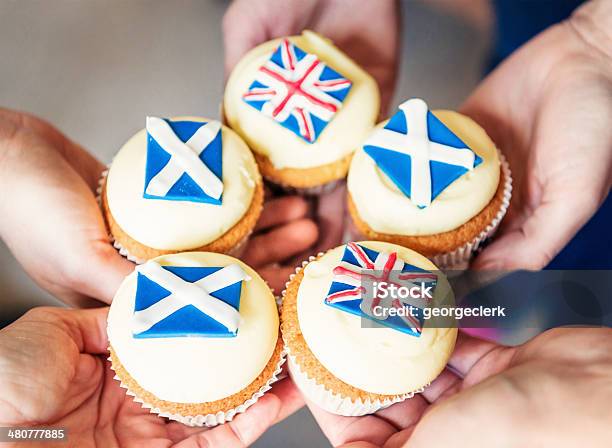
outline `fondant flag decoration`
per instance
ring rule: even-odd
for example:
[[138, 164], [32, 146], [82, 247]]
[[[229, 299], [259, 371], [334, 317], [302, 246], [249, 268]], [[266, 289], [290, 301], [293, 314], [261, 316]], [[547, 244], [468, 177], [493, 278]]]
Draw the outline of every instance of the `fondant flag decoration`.
[[[420, 336], [423, 326], [422, 307], [427, 304], [427, 300], [420, 300], [408, 299], [406, 303], [397, 298], [389, 300], [383, 300], [373, 294], [366, 301], [364, 296], [366, 292], [366, 281], [371, 286], [375, 282], [384, 282], [406, 287], [417, 286], [431, 287], [432, 292], [435, 288], [437, 281], [437, 275], [401, 261], [395, 252], [391, 253], [378, 252], [356, 243], [351, 242], [346, 245], [340, 264], [334, 268], [332, 282], [328, 293], [325, 299], [325, 303], [346, 312], [370, 319], [378, 323], [415, 336]], [[412, 304], [414, 316], [409, 313], [404, 316], [375, 317], [373, 310], [378, 305], [396, 308], [406, 308]]]
[[147, 117], [146, 123], [147, 137], [147, 153], [144, 198], [221, 204], [223, 190], [222, 175], [222, 147], [221, 124], [217, 121], [204, 122], [182, 121], [172, 121], [155, 117]]
[[482, 159], [471, 150], [464, 142], [429, 111], [426, 103], [419, 99], [411, 99], [400, 105], [397, 113], [393, 115], [384, 128], [375, 130], [364, 144], [364, 150], [373, 159], [377, 165], [413, 203], [422, 208], [430, 205], [432, 200], [454, 181], [481, 163]]
[[309, 143], [315, 142], [318, 137], [340, 108], [352, 85], [350, 81], [318, 59], [315, 55], [307, 53], [293, 44], [285, 38], [264, 65], [260, 67], [255, 79], [243, 97], [244, 101], [281, 124]]
[[240, 318], [239, 312], [242, 281], [251, 279], [237, 263], [224, 267], [190, 267], [162, 266], [152, 260], [144, 264], [137, 267], [137, 287], [135, 301], [135, 308], [132, 323], [132, 333], [135, 338], [159, 338], [192, 336], [213, 337], [232, 337], [237, 335]]

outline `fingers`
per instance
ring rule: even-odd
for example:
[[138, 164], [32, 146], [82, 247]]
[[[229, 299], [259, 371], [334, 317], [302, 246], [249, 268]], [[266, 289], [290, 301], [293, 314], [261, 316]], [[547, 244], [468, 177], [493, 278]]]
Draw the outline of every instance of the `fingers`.
[[383, 419], [394, 426], [398, 430], [404, 429], [416, 424], [429, 405], [421, 394], [417, 394], [412, 398], [379, 411], [375, 415], [378, 417]]
[[[276, 396], [280, 402], [280, 406], [275, 419], [271, 424], [278, 423], [296, 411], [304, 405], [304, 401], [296, 387], [288, 377], [280, 381], [274, 385], [271, 391], [266, 394], [266, 396], [271, 394]], [[169, 422], [166, 426], [170, 439], [176, 443], [190, 437], [202, 432], [202, 428], [193, 427], [189, 427], [177, 422]], [[209, 443], [211, 436], [198, 435], [195, 440], [202, 439]], [[254, 407], [248, 409], [246, 413], [251, 413]], [[219, 446], [225, 447], [226, 439]], [[266, 409], [270, 409], [272, 405], [268, 404]], [[210, 444], [211, 448], [218, 446]], [[214, 438], [218, 436], [213, 434]], [[177, 445], [182, 447], [184, 445]]]
[[270, 393], [276, 395], [280, 401], [281, 405], [278, 414], [274, 423], [280, 422], [304, 406], [305, 402], [300, 392], [290, 378], [285, 378], [274, 385]]
[[283, 267], [273, 264], [259, 269], [258, 272], [276, 294], [280, 294], [285, 288], [286, 283], [289, 279], [290, 275], [295, 272], [295, 266], [289, 266]]
[[329, 440], [332, 446], [336, 447], [359, 441], [363, 445], [356, 445], [368, 447], [370, 443], [376, 446], [382, 446], [397, 430], [395, 426], [383, 419], [379, 418], [374, 415], [369, 415], [362, 417], [347, 417], [329, 413], [308, 400], [305, 400], [312, 414], [315, 418], [322, 431]]
[[430, 403], [434, 403], [447, 397], [452, 395], [460, 390], [462, 382], [461, 378], [455, 373], [448, 369], [446, 369], [423, 391], [422, 396]]
[[[574, 202], [567, 198], [560, 198], [541, 203], [518, 229], [505, 233], [482, 252], [474, 264], [474, 268], [495, 270], [506, 269], [523, 269], [538, 270], [546, 266], [559, 252], [592, 215], [597, 208], [597, 204], [582, 203], [582, 207], [568, 207], [568, 202]], [[554, 222], [554, 231], [549, 227]]]
[[[235, 0], [228, 8], [223, 18], [222, 27], [224, 40], [225, 66], [226, 78], [241, 57], [249, 50], [258, 44], [267, 40], [268, 36], [264, 22], [260, 20], [254, 21], [253, 12], [253, 3], [248, 1], [240, 0]], [[254, 26], [253, 23], [258, 23], [258, 26]]]
[[299, 196], [286, 196], [273, 199], [264, 204], [264, 209], [255, 229], [258, 230], [266, 229], [296, 220], [305, 217], [308, 212], [308, 204], [306, 200]]
[[208, 447], [241, 448], [250, 445], [262, 435], [264, 431], [276, 421], [282, 406], [281, 401], [278, 397], [273, 394], [266, 394], [244, 413], [240, 414], [232, 421], [209, 430], [205, 430], [191, 436], [175, 445], [175, 448], [197, 448]]
[[[20, 129], [37, 135], [46, 142], [62, 156], [85, 181], [91, 190], [96, 191], [101, 173], [105, 167], [92, 155], [70, 139], [59, 130], [45, 120], [27, 113], [4, 109], [0, 109], [0, 119], [10, 122], [16, 130]], [[0, 137], [3, 133], [1, 127], [0, 129]], [[14, 136], [19, 135], [16, 131]]]
[[312, 251], [315, 253], [321, 252], [342, 244], [343, 234], [345, 230], [346, 204], [346, 185], [341, 185], [333, 191], [319, 197], [316, 206], [316, 217], [320, 230], [320, 237], [317, 242], [316, 250]]
[[299, 219], [261, 235], [255, 236], [250, 240], [244, 255], [244, 262], [253, 267], [258, 267], [275, 262], [279, 262], [305, 250], [315, 243], [318, 237], [318, 230], [314, 222], [308, 219]]
[[80, 263], [73, 267], [69, 275], [69, 281], [72, 288], [87, 296], [92, 297], [105, 303], [110, 304], [116, 292], [124, 278], [135, 269], [135, 264], [126, 259], [115, 250], [108, 241], [98, 241], [93, 243], [91, 248], [87, 252]]
[[106, 322], [108, 311], [108, 307], [101, 307], [83, 310], [77, 309], [47, 308], [39, 308], [43, 311], [52, 319], [57, 319], [65, 325], [67, 330], [78, 347], [80, 352], [86, 354], [107, 354], [108, 342], [106, 330]]
[[340, 446], [339, 448], [379, 448], [379, 445], [374, 444], [367, 442], [359, 441], [357, 442], [353, 442], [346, 444]]

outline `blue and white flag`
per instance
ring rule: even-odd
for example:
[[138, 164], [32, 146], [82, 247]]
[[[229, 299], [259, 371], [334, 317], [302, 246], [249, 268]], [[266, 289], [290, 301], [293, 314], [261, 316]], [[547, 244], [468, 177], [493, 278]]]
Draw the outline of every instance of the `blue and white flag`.
[[455, 134], [429, 111], [426, 103], [419, 99], [412, 99], [401, 104], [397, 113], [393, 115], [384, 128], [375, 130], [363, 145], [364, 151], [374, 160], [377, 165], [414, 204], [421, 208], [426, 207], [446, 188], [457, 179], [480, 164], [483, 160]]
[[221, 124], [217, 121], [204, 122], [184, 121], [172, 121], [156, 117], [147, 117], [147, 154], [144, 193], [144, 198], [208, 203], [220, 205], [222, 200], [223, 185], [222, 178], [222, 141]]
[[237, 335], [240, 319], [240, 300], [243, 280], [251, 280], [239, 265], [235, 264], [224, 267], [194, 267], [162, 266], [152, 260], [144, 264], [137, 267], [137, 286], [134, 313], [132, 321], [132, 333], [135, 338], [160, 338], [193, 336], [208, 337], [233, 337]]

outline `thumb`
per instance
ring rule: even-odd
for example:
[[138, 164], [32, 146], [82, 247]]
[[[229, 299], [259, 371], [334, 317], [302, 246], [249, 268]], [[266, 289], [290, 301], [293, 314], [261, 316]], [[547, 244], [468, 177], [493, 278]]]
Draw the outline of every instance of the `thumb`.
[[[546, 266], [563, 248], [567, 243], [595, 212], [598, 204], [588, 198], [572, 199], [566, 197], [562, 198], [545, 199], [533, 209], [520, 225], [506, 231], [478, 256], [473, 265], [475, 269], [507, 270], [520, 269], [539, 270]], [[582, 207], [568, 207], [573, 203], [582, 204]]]
[[238, 415], [235, 419], [228, 423], [208, 430], [196, 433], [173, 446], [177, 448], [218, 447], [233, 448], [242, 448], [250, 445], [262, 435], [275, 421], [281, 407], [281, 402], [274, 394], [266, 394], [244, 413]]
[[49, 307], [36, 308], [28, 314], [22, 319], [48, 320], [60, 323], [75, 342], [79, 349], [80, 353], [87, 354], [106, 354], [108, 346], [106, 327], [108, 307], [104, 307], [85, 309], [68, 309]]
[[473, 447], [498, 446], [495, 434], [495, 413], [491, 413], [491, 402], [487, 402], [481, 394], [471, 389], [431, 406], [414, 428], [408, 429], [411, 431], [406, 448], [422, 448], [451, 446], [468, 446]]
[[87, 256], [83, 258], [83, 262], [78, 266], [72, 274], [72, 287], [77, 291], [89, 297], [92, 297], [105, 303], [110, 304], [115, 294], [125, 277], [134, 270], [135, 264], [120, 255], [108, 241], [96, 241], [92, 250], [87, 252]]
[[226, 78], [243, 55], [249, 50], [258, 44], [266, 41], [268, 37], [264, 25], [254, 26], [253, 13], [253, 3], [249, 1], [236, 0], [231, 3], [224, 16], [222, 24], [225, 58], [225, 70]]

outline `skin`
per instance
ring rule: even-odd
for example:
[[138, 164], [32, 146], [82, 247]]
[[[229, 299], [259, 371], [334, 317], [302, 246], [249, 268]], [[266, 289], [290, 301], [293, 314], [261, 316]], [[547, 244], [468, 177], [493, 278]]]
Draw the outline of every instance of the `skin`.
[[[447, 369], [422, 394], [370, 416], [360, 418], [332, 415], [309, 403], [312, 413], [333, 445], [347, 447], [409, 447], [450, 446], [458, 440], [475, 447], [551, 446], [568, 447], [580, 446], [605, 447], [612, 436], [612, 411], [609, 406], [612, 395], [612, 329], [553, 329], [518, 347], [505, 347], [461, 334]], [[302, 398], [289, 379], [283, 380], [246, 412], [231, 422], [213, 429], [191, 428], [159, 418], [143, 409], [119, 387], [107, 365], [106, 308], [79, 310], [37, 307], [0, 332], [0, 426], [67, 427], [71, 446], [136, 447], [243, 447], [253, 442], [271, 425], [281, 420], [303, 405]], [[580, 416], [589, 431], [561, 431], [557, 429], [575, 426]], [[566, 412], [570, 402], [573, 413]]]
[[[612, 128], [608, 125], [612, 116], [612, 44], [612, 14], [610, 1], [594, 0], [579, 9], [570, 20], [548, 30], [516, 52], [479, 85], [460, 110], [475, 119], [488, 132], [510, 162], [514, 180], [514, 191], [511, 206], [494, 243], [489, 246], [476, 261], [474, 267], [494, 270], [513, 269], [539, 269], [545, 266], [592, 216], [608, 194], [612, 181]], [[383, 116], [392, 95], [399, 42], [399, 29], [396, 2], [380, 2], [333, 0], [289, 1], [283, 9], [281, 21], [267, 1], [235, 0], [227, 11], [223, 24], [226, 55], [226, 72], [230, 71], [243, 54], [255, 45], [275, 37], [299, 33], [303, 28], [311, 28], [329, 37], [376, 78], [383, 92]], [[338, 235], [338, 218], [324, 221], [323, 235]], [[321, 209], [342, 207], [336, 197], [320, 198]], [[548, 231], [551, 222], [555, 224], [555, 232]]]
[[344, 417], [330, 414], [308, 402], [310, 409], [333, 446], [346, 448], [401, 447], [411, 448], [453, 446], [461, 440], [461, 446], [480, 447], [573, 447], [577, 446], [606, 447], [612, 435], [612, 411], [609, 406], [612, 395], [612, 329], [590, 329], [567, 328], [548, 331], [519, 347], [505, 347], [461, 334], [447, 369], [420, 395], [367, 417]]
[[500, 269], [539, 269], [545, 266], [592, 216], [608, 194], [612, 181], [612, 40], [612, 3], [598, 0], [587, 3], [568, 20], [547, 30], [518, 50], [480, 84], [461, 109], [485, 128], [510, 162], [514, 179], [514, 190], [510, 209], [495, 240], [476, 261], [475, 268]]
[[[462, 112], [476, 119], [504, 152], [513, 169], [514, 195], [510, 209], [494, 243], [487, 247], [474, 263], [476, 268], [501, 269], [539, 269], [545, 266], [592, 216], [609, 192], [612, 176], [612, 129], [609, 125], [612, 114], [611, 34], [612, 5], [604, 0], [594, 0], [584, 6], [569, 20], [546, 31], [516, 52], [484, 81], [463, 105]], [[367, 417], [347, 418], [326, 413], [311, 404], [311, 410], [334, 446], [404, 446], [435, 446], [454, 445], [458, 439], [472, 446], [517, 446], [582, 445], [601, 446], [611, 435], [605, 431], [612, 418], [604, 403], [610, 398], [609, 356], [592, 347], [610, 343], [610, 330], [556, 330], [545, 334], [518, 348], [502, 348], [489, 343], [463, 338], [451, 363], [458, 373], [446, 372], [422, 396]], [[299, 32], [303, 27], [310, 27], [336, 40], [337, 28], [322, 29], [309, 12], [317, 2], [300, 2], [300, 14], [287, 7], [280, 22], [267, 8], [246, 7], [246, 1], [236, 0], [225, 17], [226, 65], [228, 71], [247, 49], [270, 38]], [[559, 427], [570, 427], [564, 403], [570, 403], [577, 409], [590, 409], [588, 416], [595, 421], [588, 433], [559, 431]], [[382, 26], [369, 27], [355, 19], [360, 32], [390, 29], [396, 21], [381, 13]], [[354, 7], [340, 19], [341, 29], [353, 27], [353, 18], [361, 8]], [[594, 401], [590, 390], [603, 391]], [[375, 14], [368, 14], [368, 23], [378, 20]], [[452, 430], [440, 431], [448, 422], [452, 422]], [[344, 3], [329, 2], [335, 9]], [[567, 345], [575, 348], [568, 354]], [[255, 30], [251, 23], [261, 24]]]
[[[609, 125], [612, 112], [612, 64], [611, 40], [612, 4], [593, 0], [576, 12], [569, 20], [547, 30], [515, 53], [487, 78], [466, 102], [462, 110], [481, 124], [507, 156], [513, 171], [515, 189], [510, 211], [496, 239], [476, 260], [475, 267], [494, 269], [541, 269], [553, 258], [596, 211], [610, 190], [612, 159], [612, 130]], [[547, 332], [520, 347], [508, 348], [462, 336], [446, 371], [420, 396], [367, 417], [351, 418], [335, 416], [309, 404], [321, 427], [335, 447], [400, 447], [453, 446], [459, 439], [462, 445], [475, 447], [554, 446], [608, 446], [612, 413], [607, 405], [612, 393], [611, 357], [608, 352], [612, 342], [612, 329], [559, 329]], [[588, 430], [571, 431], [567, 428], [582, 427], [578, 420], [588, 426]]]
[[[485, 80], [462, 109], [480, 122], [509, 157], [516, 180], [515, 201], [498, 239], [476, 260], [479, 267], [543, 267], [594, 213], [610, 188], [610, 60], [608, 27], [600, 25], [601, 16], [610, 22], [609, 2], [592, 1], [567, 23], [554, 27], [521, 49]], [[311, 407], [324, 432], [336, 446], [440, 446], [461, 440], [473, 446], [602, 446], [610, 439], [611, 359], [611, 330], [566, 329], [550, 331], [515, 349], [462, 337], [449, 366], [423, 395], [365, 418], [342, 418]], [[264, 429], [302, 404], [290, 383], [285, 382], [232, 423], [209, 431], [193, 430], [158, 419], [141, 410], [112, 382], [103, 360], [106, 344], [104, 328], [105, 309], [73, 311], [39, 308], [0, 332], [1, 425], [66, 425], [81, 447], [93, 445], [152, 446], [243, 446], [253, 441]], [[0, 120], [0, 208], [3, 216], [19, 216], [0, 221], [0, 234], [31, 275], [45, 288], [76, 304], [91, 296], [108, 301], [120, 280], [133, 267], [115, 256], [106, 238], [92, 193], [102, 167], [49, 125], [29, 116], [3, 110]], [[282, 12], [301, 11], [283, 24], [264, 13], [271, 9], [246, 7], [246, 0], [235, 0], [224, 21], [229, 69], [247, 49], [260, 42], [309, 27], [331, 37], [377, 78], [387, 103], [396, 56], [384, 49], [397, 48], [397, 33], [379, 53], [371, 51], [398, 23], [391, 6], [377, 27], [375, 14], [358, 14], [368, 7], [351, 7], [351, 21], [345, 21], [347, 1], [303, 2]], [[268, 263], [292, 252], [275, 249], [253, 253], [251, 263]], [[35, 221], [45, 209], [46, 229], [22, 237], [20, 223]], [[365, 24], [380, 31], [351, 48], [343, 41], [366, 29]], [[104, 273], [94, 282], [83, 273], [82, 259], [88, 259]], [[567, 415], [588, 417], [588, 431], [558, 431], [576, 424]], [[273, 246], [279, 235], [262, 225], [261, 246]], [[358, 57], [360, 47], [381, 57], [370, 67]], [[67, 261], [57, 260], [58, 237], [72, 255]], [[255, 34], [236, 24], [262, 23]], [[566, 167], [588, 175], [572, 177], [570, 190]], [[567, 402], [581, 414], [568, 414]], [[555, 222], [556, 232], [547, 232], [549, 222]], [[7, 207], [8, 190], [12, 193], [10, 214]], [[45, 379], [40, 381], [40, 366], [45, 366]], [[39, 208], [26, 209], [22, 204], [36, 204]], [[37, 248], [36, 258], [31, 254], [30, 244]], [[441, 432], [450, 421], [452, 428]]]
[[[100, 176], [105, 166], [47, 122], [25, 113], [0, 109], [0, 235], [22, 266], [39, 285], [67, 303], [78, 306], [99, 306], [100, 302], [109, 303], [122, 280], [135, 266], [121, 256], [111, 245], [95, 195]], [[294, 265], [278, 265], [284, 260], [307, 249], [317, 240], [318, 232], [314, 223], [305, 217], [309, 209], [303, 199], [293, 196], [267, 201], [255, 232], [245, 251], [244, 261], [259, 271], [274, 289], [280, 290]], [[45, 225], [25, 225], [29, 223], [41, 223]]]
[[[303, 400], [289, 379], [282, 380], [245, 413], [239, 415], [231, 422], [212, 429], [189, 427], [157, 417], [128, 397], [113, 376], [106, 360], [107, 355], [106, 318], [108, 308], [73, 310], [53, 308], [35, 308], [0, 332], [0, 426], [21, 427], [62, 427], [67, 429], [69, 446], [88, 447], [148, 447], [157, 448], [174, 446], [184, 448], [221, 447], [230, 448], [247, 446], [257, 439], [269, 426], [283, 419], [303, 405]], [[36, 445], [31, 443], [20, 442], [13, 445], [21, 447]]]
[[[107, 365], [106, 308], [83, 311], [41, 308], [30, 311], [17, 322], [0, 332], [0, 426], [39, 426], [51, 425], [68, 428], [73, 446], [166, 446], [194, 447], [209, 446], [240, 447], [249, 445], [271, 425], [303, 406], [303, 400], [288, 379], [280, 381], [271, 392], [231, 423], [209, 431], [189, 428], [179, 423], [169, 423], [142, 409], [119, 387]], [[109, 240], [95, 196], [95, 191], [104, 166], [82, 148], [46, 122], [28, 114], [0, 109], [0, 216], [0, 235], [24, 268], [39, 285], [67, 303], [78, 306], [90, 306], [110, 301], [123, 278], [134, 269], [134, 265], [119, 255]], [[297, 196], [288, 196], [267, 201], [262, 215], [242, 258], [260, 273], [273, 289], [281, 290], [294, 265], [280, 265], [282, 261], [308, 249], [318, 238], [317, 226], [306, 217], [308, 204]], [[35, 223], [44, 218], [44, 225], [30, 225], [24, 233], [24, 223]]]
[[386, 111], [391, 99], [396, 79], [399, 44], [399, 6], [396, 0], [380, 0], [373, 2], [366, 0], [284, 0], [282, 9], [277, 8], [278, 4], [275, 0], [262, 0], [255, 2], [247, 0], [234, 0], [228, 9], [223, 20], [223, 29], [225, 48], [225, 66], [227, 75], [243, 55], [249, 50], [259, 44], [278, 37], [300, 34], [302, 30], [309, 29], [320, 33], [329, 38], [375, 78], [381, 91], [382, 111]]
[[[223, 19], [223, 28], [226, 77], [245, 53], [259, 44], [278, 37], [300, 34], [305, 28], [315, 31], [329, 38], [362, 67], [377, 81], [381, 94], [381, 117], [385, 116], [392, 98], [398, 70], [400, 25], [399, 2], [395, 0], [296, 0], [283, 0], [282, 10], [278, 9], [276, 0], [233, 0]], [[298, 262], [314, 253], [337, 246], [341, 242], [344, 224], [337, 211], [344, 208], [344, 189], [337, 189], [312, 201], [320, 231], [320, 237], [314, 250], [300, 254]]]

